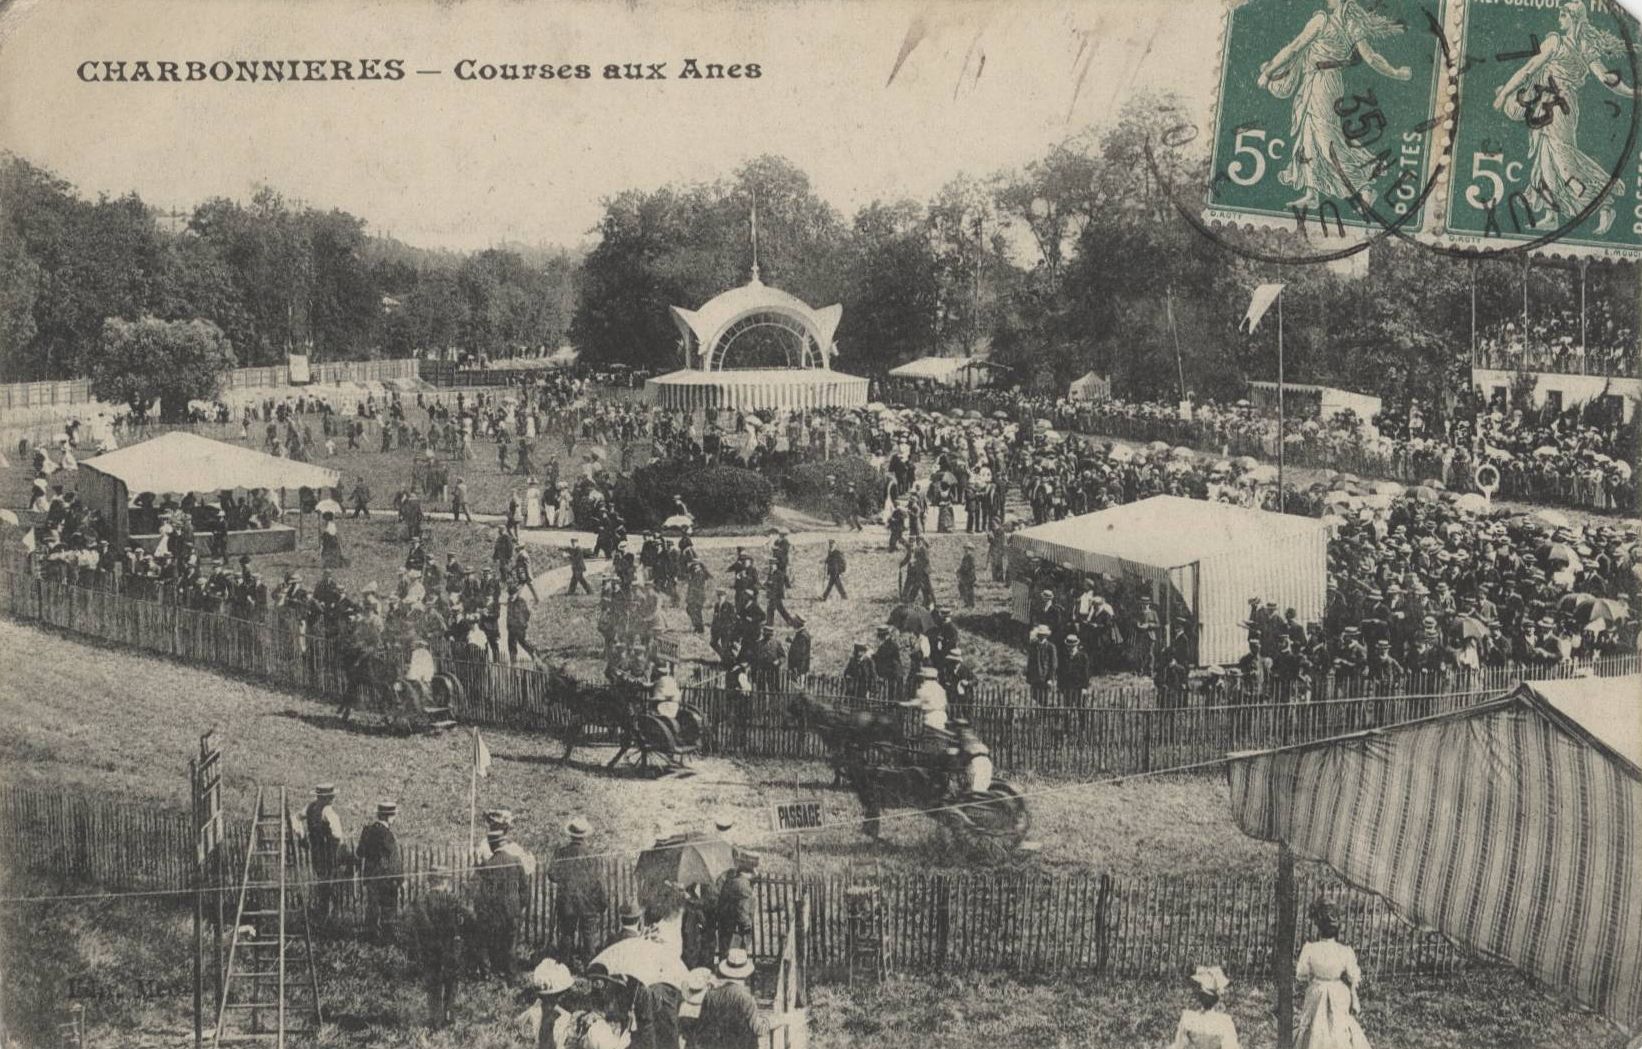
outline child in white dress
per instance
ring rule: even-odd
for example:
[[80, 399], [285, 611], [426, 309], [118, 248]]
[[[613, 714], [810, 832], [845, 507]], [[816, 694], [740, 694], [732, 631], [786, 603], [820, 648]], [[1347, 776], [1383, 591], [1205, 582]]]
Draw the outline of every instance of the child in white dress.
[[1333, 906], [1324, 900], [1317, 900], [1309, 915], [1319, 934], [1317, 939], [1304, 945], [1296, 965], [1296, 978], [1308, 985], [1294, 1036], [1295, 1049], [1369, 1049], [1369, 1043], [1357, 1019], [1360, 1008], [1358, 989], [1363, 977], [1353, 949], [1337, 942], [1338, 916]]
[[1219, 966], [1200, 967], [1193, 972], [1195, 1006], [1183, 1010], [1174, 1038], [1166, 1049], [1240, 1049], [1233, 1019], [1219, 1007], [1221, 1000], [1230, 982]]

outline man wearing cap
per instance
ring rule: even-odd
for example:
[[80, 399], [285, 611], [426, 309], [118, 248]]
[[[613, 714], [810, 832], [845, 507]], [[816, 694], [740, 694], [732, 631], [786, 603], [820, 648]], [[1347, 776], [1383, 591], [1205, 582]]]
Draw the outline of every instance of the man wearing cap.
[[1053, 701], [1052, 693], [1057, 683], [1059, 672], [1059, 652], [1050, 635], [1050, 627], [1044, 624], [1035, 624], [1030, 631], [1030, 637], [1027, 647], [1025, 675], [1031, 690], [1033, 701], [1041, 706], [1050, 706]]
[[434, 867], [430, 873], [426, 890], [408, 909], [406, 921], [411, 960], [422, 976], [428, 996], [428, 1026], [436, 1030], [449, 1025], [457, 994], [462, 956], [462, 940], [472, 921], [472, 915], [451, 890], [448, 873], [443, 867]]
[[535, 995], [535, 1002], [515, 1019], [515, 1025], [525, 1037], [526, 1045], [538, 1049], [561, 1049], [568, 1046], [577, 1016], [564, 1008], [565, 1000], [575, 985], [575, 978], [567, 967], [551, 957], [539, 963], [531, 973], [530, 986]]
[[589, 843], [592, 828], [585, 819], [578, 817], [568, 822], [565, 829], [570, 841], [555, 851], [548, 874], [555, 887], [555, 905], [559, 956], [578, 966], [585, 965], [595, 951], [594, 939], [598, 925], [608, 907], [608, 894], [596, 860], [592, 858]]
[[693, 1044], [712, 1049], [758, 1049], [768, 1028], [768, 1021], [760, 1014], [757, 1002], [745, 983], [754, 972], [754, 965], [746, 950], [736, 946], [726, 952], [718, 967], [720, 983], [706, 992], [702, 1001]]
[[962, 647], [954, 647], [945, 653], [942, 663], [938, 669], [942, 686], [946, 689], [949, 701], [961, 707], [967, 707], [973, 696], [976, 680], [973, 670], [966, 665]]
[[733, 948], [751, 947], [754, 928], [756, 898], [751, 876], [759, 861], [758, 853], [734, 849], [735, 867], [724, 875], [719, 888], [716, 906], [716, 927], [719, 955], [723, 956]]
[[877, 677], [868, 644], [864, 642], [855, 642], [852, 647], [852, 653], [842, 673], [846, 694], [855, 698], [865, 698], [870, 694]]
[[369, 935], [378, 939], [385, 938], [391, 931], [397, 910], [403, 870], [400, 849], [391, 825], [397, 814], [397, 804], [386, 800], [378, 803], [376, 818], [363, 827], [356, 850], [366, 888], [367, 905], [366, 926]]
[[486, 834], [491, 854], [478, 868], [475, 898], [475, 922], [484, 958], [493, 972], [506, 977], [513, 972], [513, 949], [519, 921], [529, 896], [531, 876], [534, 872], [535, 859], [512, 841], [506, 824], [499, 820]]
[[1071, 706], [1081, 705], [1093, 675], [1093, 663], [1090, 655], [1085, 649], [1077, 633], [1068, 633], [1063, 640], [1064, 647], [1059, 659], [1058, 682], [1062, 695], [1061, 700], [1064, 705]]
[[900, 705], [921, 712], [923, 729], [939, 733], [945, 732], [947, 721], [947, 692], [938, 681], [938, 670], [930, 665], [919, 669], [919, 683], [911, 699], [904, 701]]
[[836, 540], [828, 540], [828, 550], [824, 560], [824, 570], [827, 581], [820, 599], [825, 602], [836, 589], [841, 598], [847, 601], [848, 597], [843, 578], [847, 569], [847, 562], [844, 553], [838, 549]]
[[316, 881], [315, 889], [310, 906], [310, 917], [321, 929], [329, 922], [333, 903], [333, 883], [338, 851], [343, 839], [343, 830], [341, 821], [334, 807], [336, 792], [334, 785], [327, 783], [315, 786], [314, 798], [305, 809], [304, 820], [311, 864]]
[[811, 672], [813, 639], [808, 630], [805, 619], [801, 616], [794, 615], [793, 619], [795, 630], [787, 645], [786, 664], [788, 674], [796, 678], [803, 678]]
[[898, 700], [905, 692], [908, 671], [905, 657], [889, 626], [882, 625], [877, 628], [879, 643], [872, 660], [877, 679], [885, 683], [891, 700]]

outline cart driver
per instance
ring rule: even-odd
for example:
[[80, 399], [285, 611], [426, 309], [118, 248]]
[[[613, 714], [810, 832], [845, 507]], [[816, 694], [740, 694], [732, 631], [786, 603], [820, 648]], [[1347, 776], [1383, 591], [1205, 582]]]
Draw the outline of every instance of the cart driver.
[[993, 765], [989, 748], [975, 733], [967, 722], [959, 721], [956, 726], [957, 732], [957, 753], [959, 776], [958, 785], [965, 794], [974, 795], [986, 793], [992, 785]]
[[673, 667], [670, 661], [658, 661], [655, 667], [650, 692], [650, 701], [653, 714], [668, 720], [676, 730], [676, 719], [680, 709], [681, 689], [673, 673]]

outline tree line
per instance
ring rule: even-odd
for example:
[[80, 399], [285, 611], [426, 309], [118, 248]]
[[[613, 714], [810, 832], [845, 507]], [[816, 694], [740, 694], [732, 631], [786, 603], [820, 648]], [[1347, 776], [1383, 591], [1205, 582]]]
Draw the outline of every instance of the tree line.
[[[620, 363], [664, 372], [683, 362], [669, 306], [696, 307], [751, 275], [751, 216], [756, 207], [760, 277], [816, 307], [842, 303], [835, 367], [874, 376], [919, 355], [987, 353], [1027, 389], [1055, 393], [1088, 369], [1107, 373], [1122, 397], [1241, 397], [1246, 380], [1276, 378], [1276, 338], [1270, 320], [1252, 335], [1237, 329], [1255, 284], [1285, 282], [1285, 375], [1290, 381], [1320, 383], [1381, 395], [1393, 406], [1416, 398], [1438, 411], [1465, 384], [1475, 317], [1485, 332], [1522, 324], [1525, 285], [1530, 324], [1579, 308], [1581, 273], [1572, 264], [1511, 258], [1472, 263], [1386, 236], [1350, 267], [1255, 262], [1190, 225], [1179, 212], [1201, 207], [1211, 164], [1180, 100], [1166, 93], [1134, 96], [1109, 124], [1082, 129], [1017, 169], [957, 175], [928, 200], [875, 200], [847, 216], [821, 198], [802, 169], [782, 157], [757, 156], [723, 179], [613, 192], [584, 255], [503, 248], [464, 254], [428, 251], [369, 234], [364, 221], [343, 211], [311, 209], [264, 187], [249, 202], [209, 199], [173, 229], [135, 195], [84, 201], [63, 181], [15, 156], [0, 165], [0, 376], [11, 381], [91, 374], [108, 319], [207, 322], [239, 365], [267, 364], [309, 347], [318, 359], [352, 359], [451, 350], [497, 355], [572, 342], [589, 364]], [[1633, 270], [1600, 264], [1584, 274], [1587, 295], [1621, 331], [1637, 330]], [[1275, 231], [1264, 247], [1306, 255], [1333, 246]], [[766, 364], [780, 348], [753, 335], [741, 365]]]
[[569, 253], [496, 249], [464, 254], [420, 250], [368, 232], [365, 220], [338, 209], [323, 210], [288, 200], [272, 187], [261, 187], [247, 203], [214, 197], [183, 215], [164, 214], [134, 194], [86, 200], [66, 181], [18, 156], [0, 156], [0, 380], [25, 381], [92, 376], [107, 355], [105, 321], [202, 322], [219, 333], [231, 367], [283, 363], [288, 353], [309, 353], [317, 360], [351, 360], [453, 351], [500, 355], [560, 347], [571, 317], [576, 258]]

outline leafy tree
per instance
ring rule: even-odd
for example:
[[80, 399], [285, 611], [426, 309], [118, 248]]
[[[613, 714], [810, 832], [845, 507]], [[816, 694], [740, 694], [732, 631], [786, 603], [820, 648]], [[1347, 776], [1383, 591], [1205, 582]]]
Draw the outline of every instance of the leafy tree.
[[209, 321], [165, 321], [145, 316], [133, 322], [111, 317], [104, 324], [102, 336], [85, 355], [94, 396], [106, 402], [129, 405], [135, 415], [144, 416], [158, 400], [162, 421], [185, 418], [189, 400], [215, 398], [224, 375], [236, 365], [234, 353], [220, 329]]

